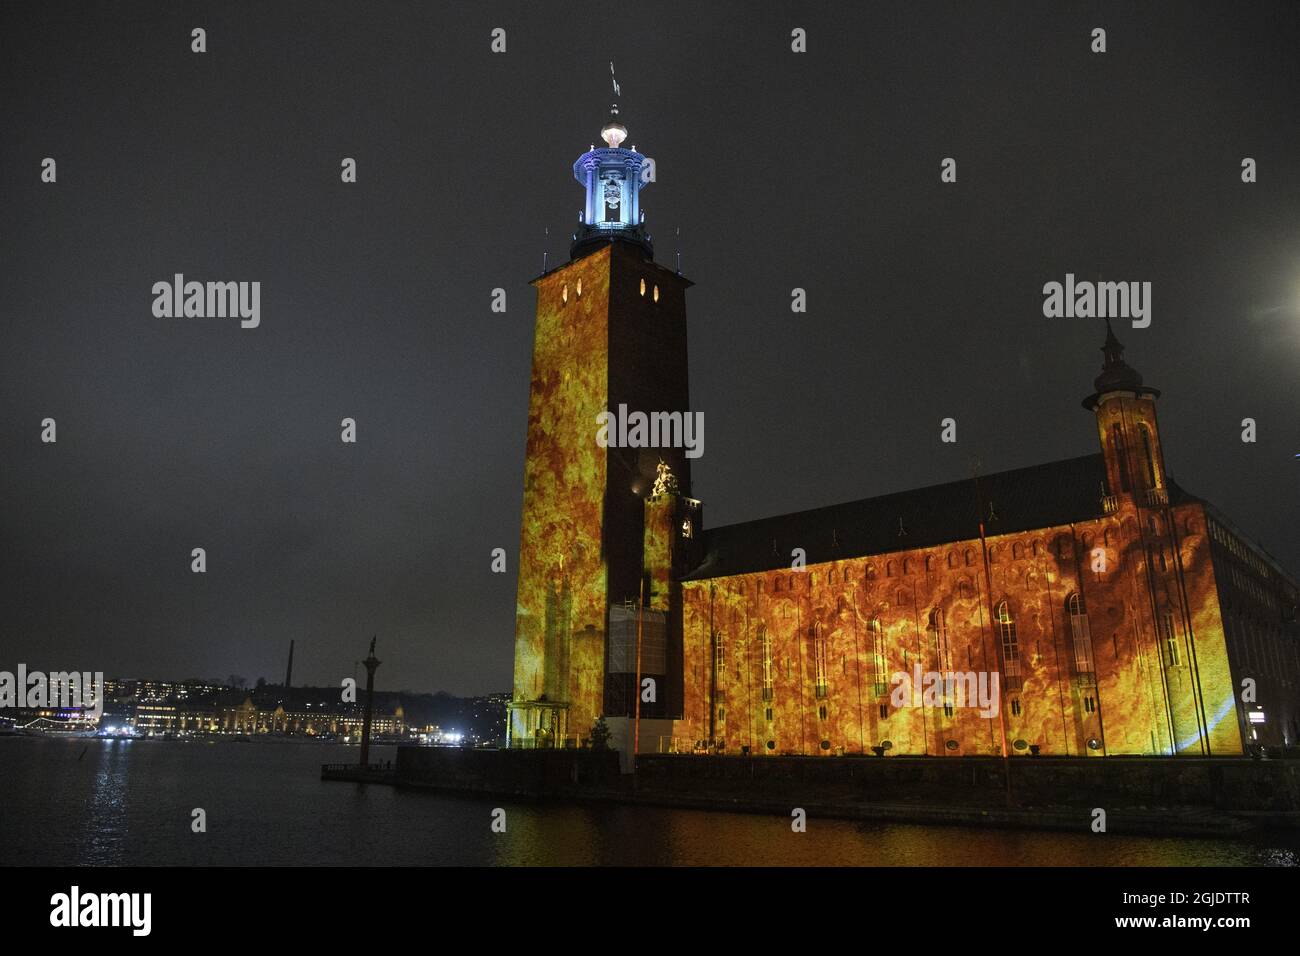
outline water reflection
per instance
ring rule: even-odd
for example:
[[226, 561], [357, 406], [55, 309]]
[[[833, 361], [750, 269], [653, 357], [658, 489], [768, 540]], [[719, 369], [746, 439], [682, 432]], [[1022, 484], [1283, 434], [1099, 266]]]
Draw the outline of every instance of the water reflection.
[[[129, 833], [127, 806], [128, 800], [128, 785], [132, 763], [128, 751], [135, 742], [128, 740], [60, 741], [79, 751], [75, 762], [89, 771], [84, 813], [80, 819], [85, 862], [91, 864], [109, 864], [120, 858]], [[72, 754], [59, 754], [59, 758], [70, 759]]]
[[[1226, 841], [872, 824], [810, 819], [806, 833], [792, 834], [788, 818], [628, 806], [540, 804], [319, 781], [320, 763], [356, 759], [356, 748], [309, 744], [0, 738], [0, 776], [6, 791], [0, 807], [0, 863], [29, 865], [126, 864], [155, 865], [831, 865], [835, 866], [1146, 865], [1296, 865], [1300, 860], [1300, 833], [1289, 831]], [[492, 833], [490, 814], [497, 805], [507, 810], [507, 832]], [[197, 806], [206, 810], [208, 833], [193, 834], [190, 814]], [[392, 759], [392, 750], [376, 753], [375, 759]]]

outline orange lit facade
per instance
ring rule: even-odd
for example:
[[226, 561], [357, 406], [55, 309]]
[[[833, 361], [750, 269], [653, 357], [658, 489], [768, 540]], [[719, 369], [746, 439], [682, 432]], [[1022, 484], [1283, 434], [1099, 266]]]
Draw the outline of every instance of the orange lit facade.
[[[1100, 451], [1080, 458], [708, 530], [681, 449], [602, 449], [595, 440], [596, 415], [622, 401], [642, 410], [687, 410], [684, 279], [654, 263], [648, 240], [637, 228], [599, 232], [588, 165], [588, 208], [569, 263], [539, 278], [526, 464], [510, 738], [513, 746], [581, 746], [597, 717], [631, 717], [636, 686], [652, 688], [639, 717], [671, 722], [671, 732], [641, 736], [641, 749], [733, 754], [1123, 755], [1239, 755], [1254, 747], [1291, 747], [1300, 735], [1300, 587], [1213, 506], [1181, 489], [1167, 474], [1153, 390], [1124, 360], [1122, 346], [1108, 330], [1102, 371], [1084, 404], [1094, 419]], [[667, 464], [676, 486], [654, 487], [657, 462]], [[640, 668], [631, 664], [631, 633], [640, 634]], [[981, 706], [974, 691], [979, 680], [990, 691]]]

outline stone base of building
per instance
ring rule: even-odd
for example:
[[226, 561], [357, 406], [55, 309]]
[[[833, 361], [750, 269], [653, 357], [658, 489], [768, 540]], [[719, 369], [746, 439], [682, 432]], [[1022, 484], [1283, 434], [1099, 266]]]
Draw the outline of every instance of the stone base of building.
[[607, 717], [606, 722], [611, 732], [609, 746], [620, 753], [620, 768], [622, 773], [629, 774], [633, 772], [632, 759], [634, 737], [637, 742], [636, 753], [643, 754], [671, 753], [675, 751], [674, 742], [679, 739], [673, 735], [680, 730], [680, 722], [669, 719], [641, 718], [638, 735], [635, 727], [636, 722], [633, 718], [621, 717]]
[[[1106, 812], [1107, 832], [1177, 835], [1233, 836], [1257, 826], [1300, 828], [1300, 760], [1257, 760], [1226, 758], [968, 758], [961, 761], [921, 757], [748, 757], [641, 752], [636, 761], [636, 776], [620, 772], [623, 759], [616, 750], [466, 750], [447, 748], [401, 747], [391, 776], [371, 781], [413, 787], [524, 798], [625, 803], [733, 812], [789, 814], [797, 806], [813, 817], [970, 826], [1000, 826], [1041, 829], [1089, 828], [1099, 808]], [[642, 722], [642, 749], [660, 745]]]

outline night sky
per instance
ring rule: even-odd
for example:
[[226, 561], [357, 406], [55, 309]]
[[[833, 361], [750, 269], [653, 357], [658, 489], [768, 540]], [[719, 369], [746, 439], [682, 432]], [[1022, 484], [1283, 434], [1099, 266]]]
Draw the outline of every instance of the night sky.
[[[611, 101], [608, 60], [615, 59], [630, 144], [657, 161], [657, 180], [641, 194], [659, 262], [673, 266], [678, 226], [688, 293], [692, 405], [706, 417], [705, 453], [691, 467], [709, 526], [964, 478], [975, 454], [991, 472], [1098, 451], [1094, 420], [1080, 405], [1100, 367], [1101, 320], [1043, 317], [1043, 284], [1066, 276], [1154, 283], [1151, 327], [1116, 326], [1130, 362], [1157, 388], [1167, 468], [1185, 489], [1211, 500], [1293, 572], [1300, 572], [1300, 119], [1300, 4], [966, 4], [527, 3], [306, 3], [80, 4], [6, 3], [0, 13], [0, 328], [0, 669], [99, 670], [122, 676], [282, 678], [289, 639], [297, 640], [295, 682], [338, 684], [377, 633], [380, 688], [480, 693], [510, 688], [535, 274], [564, 260], [583, 196], [570, 167], [597, 137]], [[237, 319], [153, 317], [151, 285], [181, 272], [190, 280], [261, 281], [261, 327], [243, 330]], [[490, 573], [492, 548], [507, 548], [510, 573]], [[339, 442], [341, 418], [358, 420], [358, 444]], [[958, 419], [958, 443], [939, 442], [941, 418]], [[190, 29], [206, 28], [208, 53], [190, 53]], [[940, 183], [942, 158], [957, 159], [958, 183]], [[207, 549], [208, 573], [190, 573], [193, 547]], [[342, 158], [357, 159], [358, 183], [340, 182]], [[790, 312], [792, 288], [807, 289], [808, 313]], [[1089, 52], [1095, 26], [1107, 29], [1108, 53]], [[507, 53], [490, 53], [492, 28], [507, 29]], [[1257, 419], [1258, 443], [1240, 441], [1242, 418]], [[808, 31], [808, 53], [789, 51], [794, 27]], [[57, 184], [39, 181], [45, 156], [57, 159]], [[44, 417], [57, 419], [57, 444], [39, 440]], [[508, 313], [490, 311], [493, 288], [507, 289]], [[1240, 181], [1245, 156], [1258, 161], [1258, 183]]]

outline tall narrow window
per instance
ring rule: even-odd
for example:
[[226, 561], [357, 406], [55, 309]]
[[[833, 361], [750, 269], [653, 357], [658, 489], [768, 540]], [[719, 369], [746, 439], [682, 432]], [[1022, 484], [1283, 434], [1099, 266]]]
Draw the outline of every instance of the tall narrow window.
[[813, 648], [815, 675], [815, 695], [819, 700], [828, 696], [827, 653], [827, 642], [825, 630], [821, 625], [815, 624], [810, 626]]
[[1076, 591], [1067, 598], [1066, 609], [1070, 624], [1073, 643], [1074, 659], [1076, 673], [1089, 674], [1094, 672], [1089, 622], [1082, 597]]
[[1143, 444], [1144, 460], [1147, 473], [1148, 487], [1157, 488], [1159, 484], [1157, 477], [1157, 471], [1151, 434], [1146, 424], [1140, 424], [1139, 429]]
[[874, 694], [878, 697], [883, 696], [888, 692], [889, 684], [886, 668], [885, 640], [882, 627], [879, 618], [873, 617], [869, 625], [869, 630], [872, 642]]
[[1111, 436], [1112, 452], [1118, 462], [1121, 492], [1129, 492], [1131, 485], [1121, 427], [1118, 423], [1111, 426]]
[[1169, 611], [1165, 611], [1162, 617], [1162, 626], [1165, 648], [1166, 665], [1170, 667], [1178, 666], [1180, 662], [1174, 615]]
[[927, 628], [936, 666], [941, 673], [946, 673], [952, 669], [945, 624], [941, 608], [937, 606], [930, 611]]
[[996, 617], [998, 623], [1005, 666], [1005, 674], [1009, 683], [1013, 680], [1018, 680], [1020, 673], [1018, 642], [1016, 625], [1009, 610], [1008, 603], [1004, 600], [997, 606]]
[[720, 630], [715, 633], [715, 668], [716, 674], [720, 676], [725, 673], [726, 663], [725, 642], [723, 633]]
[[771, 639], [765, 625], [759, 623], [759, 640], [762, 657], [763, 675], [763, 682], [762, 695], [764, 701], [773, 701], [773, 680]]

